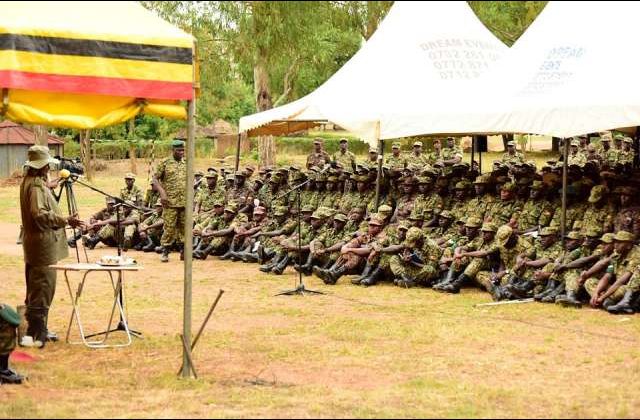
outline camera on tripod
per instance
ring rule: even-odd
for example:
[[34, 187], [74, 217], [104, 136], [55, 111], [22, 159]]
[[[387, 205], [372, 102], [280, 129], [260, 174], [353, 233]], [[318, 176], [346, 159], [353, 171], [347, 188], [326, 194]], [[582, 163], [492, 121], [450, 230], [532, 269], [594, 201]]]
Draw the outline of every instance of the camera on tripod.
[[63, 170], [65, 169], [69, 171], [73, 175], [83, 175], [85, 170], [81, 162], [79, 157], [73, 158], [68, 158], [59, 156], [55, 156], [55, 159], [59, 160], [59, 163], [55, 169], [59, 170]]

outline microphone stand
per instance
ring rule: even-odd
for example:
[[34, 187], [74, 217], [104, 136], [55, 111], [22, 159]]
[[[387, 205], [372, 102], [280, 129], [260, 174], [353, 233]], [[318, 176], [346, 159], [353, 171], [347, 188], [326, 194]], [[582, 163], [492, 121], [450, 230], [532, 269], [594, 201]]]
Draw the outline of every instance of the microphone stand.
[[[59, 202], [61, 198], [63, 191], [66, 193], [66, 197], [68, 212], [70, 216], [78, 213], [77, 201], [76, 201], [74, 192], [72, 187], [73, 181], [69, 178], [67, 178], [62, 180], [58, 194], [58, 195], [53, 194], [57, 202]], [[77, 242], [78, 234], [78, 230], [76, 228], [72, 228], [72, 234], [73, 240]], [[80, 263], [80, 255], [77, 243], [75, 247], [76, 252], [77, 262]], [[88, 262], [88, 257], [87, 252], [85, 247], [83, 247], [85, 257], [85, 261]]]
[[[75, 182], [116, 201], [114, 207], [116, 211], [116, 228], [115, 230], [117, 246], [117, 253], [119, 257], [122, 255], [122, 236], [120, 228], [120, 224], [121, 220], [120, 213], [121, 208], [127, 207], [141, 211], [143, 211], [143, 209], [137, 206], [133, 205], [118, 197], [109, 194], [91, 185], [81, 181], [77, 177], [72, 177], [68, 179], [74, 179], [70, 182]], [[142, 333], [131, 328], [125, 325], [123, 318], [120, 315], [120, 319], [117, 325], [114, 329], [93, 334], [85, 337], [89, 338], [102, 335], [107, 335], [113, 332], [120, 331], [126, 331], [128, 330], [131, 335], [137, 338], [142, 338]], [[124, 309], [124, 285], [119, 289], [118, 299], [120, 306]], [[119, 270], [118, 275], [121, 279], [124, 273]]]
[[[297, 221], [298, 243], [298, 264], [302, 266], [301, 235], [301, 191], [310, 181], [309, 179], [293, 187], [288, 191], [276, 198], [281, 198], [293, 192], [296, 192], [297, 210]], [[308, 289], [304, 286], [302, 270], [297, 273], [299, 274], [298, 285], [293, 289], [283, 291], [274, 296], [291, 295], [303, 295], [307, 294], [321, 295], [325, 294], [324, 292]], [[325, 172], [329, 167], [320, 172], [321, 173]]]

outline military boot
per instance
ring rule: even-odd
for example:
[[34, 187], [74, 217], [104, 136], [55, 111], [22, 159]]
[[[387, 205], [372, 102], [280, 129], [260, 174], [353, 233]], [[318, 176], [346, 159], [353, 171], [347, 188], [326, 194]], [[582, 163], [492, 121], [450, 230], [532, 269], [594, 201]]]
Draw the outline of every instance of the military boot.
[[236, 246], [232, 243], [230, 246], [228, 251], [224, 254], [218, 257], [221, 260], [225, 260], [230, 259], [234, 251], [235, 253], [236, 249]]
[[257, 263], [259, 258], [257, 253], [248, 252], [244, 252], [240, 254], [240, 256], [241, 260], [246, 263]]
[[471, 280], [468, 276], [464, 274], [459, 275], [456, 279], [441, 288], [436, 290], [455, 294], [459, 293], [462, 286], [466, 283]]
[[327, 280], [328, 276], [329, 269], [322, 268], [316, 265], [314, 265], [312, 269], [313, 274], [315, 274], [318, 278], [322, 279], [326, 284], [326, 278]]
[[271, 270], [271, 273], [277, 275], [282, 275], [288, 264], [290, 260], [290, 257], [286, 253], [280, 260], [276, 266]]
[[25, 379], [25, 377], [10, 369], [8, 364], [9, 358], [9, 354], [0, 356], [0, 384], [22, 384]]
[[371, 274], [374, 269], [374, 266], [368, 262], [367, 262], [363, 271], [360, 276], [356, 278], [351, 280], [351, 283], [355, 285], [360, 285], [362, 281], [366, 279]]
[[621, 300], [615, 305], [609, 306], [607, 309], [608, 312], [614, 314], [630, 314], [634, 313], [634, 309], [631, 305], [634, 297], [634, 291], [628, 290], [625, 293], [625, 294]]
[[561, 295], [556, 298], [555, 303], [566, 307], [570, 307], [581, 308], [582, 304], [577, 298], [575, 291], [569, 290], [565, 294]]
[[529, 280], [519, 279], [515, 281], [508, 284], [506, 288], [514, 297], [518, 299], [522, 299], [526, 298], [530, 296], [530, 292], [534, 289], [535, 283]]
[[163, 247], [162, 252], [162, 254], [160, 260], [162, 262], [169, 262], [169, 254], [170, 252], [169, 247]]
[[155, 245], [153, 241], [150, 237], [147, 237], [146, 242], [143, 243], [141, 250], [144, 252], [153, 252], [155, 249]]
[[417, 283], [413, 278], [405, 274], [402, 274], [401, 276], [395, 284], [399, 287], [410, 288], [415, 287]]
[[377, 266], [370, 272], [369, 276], [366, 277], [359, 283], [363, 286], [367, 287], [375, 285], [383, 275], [384, 274], [383, 269], [382, 269], [378, 266]]
[[341, 265], [343, 266], [335, 267], [335, 266], [327, 272], [326, 278], [327, 279], [323, 278], [324, 283], [330, 285], [335, 285], [341, 276], [345, 274], [348, 270], [345, 266]]
[[555, 280], [549, 280], [544, 290], [534, 296], [534, 300], [539, 301], [540, 301], [553, 291], [558, 285], [559, 283]]
[[283, 256], [282, 254], [273, 257], [270, 262], [259, 267], [259, 270], [262, 272], [268, 273], [272, 271], [276, 266], [280, 260]]
[[554, 303], [556, 298], [560, 295], [564, 293], [565, 289], [565, 285], [563, 282], [556, 285], [558, 286], [540, 300], [541, 302], [546, 303]]
[[85, 242], [85, 246], [89, 249], [93, 250], [101, 241], [101, 240], [97, 235], [93, 237], [88, 237]]
[[294, 266], [294, 270], [295, 270], [302, 273], [307, 276], [311, 274], [311, 272], [313, 265], [313, 255], [314, 254], [310, 253], [309, 254], [306, 261], [304, 265], [296, 264]]
[[450, 269], [446, 272], [448, 273], [437, 282], [430, 287], [435, 290], [439, 290], [453, 281], [456, 277], [452, 267], [451, 269]]

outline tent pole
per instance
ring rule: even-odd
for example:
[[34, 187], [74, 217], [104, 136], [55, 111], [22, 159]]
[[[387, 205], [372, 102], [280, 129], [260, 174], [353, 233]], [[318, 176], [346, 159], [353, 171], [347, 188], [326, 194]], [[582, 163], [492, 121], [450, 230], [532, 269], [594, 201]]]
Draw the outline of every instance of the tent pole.
[[476, 136], [474, 135], [472, 135], [471, 154], [471, 159], [470, 166], [472, 170], [473, 168], [473, 167], [475, 156], [475, 150]]
[[564, 152], [563, 161], [562, 196], [561, 228], [562, 246], [564, 247], [565, 242], [566, 226], [566, 219], [567, 197], [567, 179], [568, 165], [569, 143], [565, 137], [562, 142], [564, 142], [563, 147]]
[[376, 212], [380, 204], [381, 184], [381, 178], [383, 162], [384, 141], [380, 139], [380, 122], [377, 120], [375, 128], [375, 136], [378, 143], [378, 170], [376, 180], [375, 210]]
[[[183, 320], [183, 338], [186, 343], [191, 343], [192, 288], [193, 217], [194, 185], [195, 138], [195, 116], [196, 108], [195, 63], [194, 65], [194, 83], [192, 95], [192, 99], [188, 103], [188, 121], [186, 153], [186, 192], [183, 252], [184, 250], [184, 297]], [[190, 362], [190, 357], [183, 345], [183, 359], [181, 376], [184, 378], [189, 378], [193, 367]], [[194, 56], [195, 54], [195, 43], [194, 45]]]
[[241, 143], [241, 133], [238, 133], [237, 140], [236, 152], [235, 167], [235, 171], [238, 172], [239, 170], [240, 151]]

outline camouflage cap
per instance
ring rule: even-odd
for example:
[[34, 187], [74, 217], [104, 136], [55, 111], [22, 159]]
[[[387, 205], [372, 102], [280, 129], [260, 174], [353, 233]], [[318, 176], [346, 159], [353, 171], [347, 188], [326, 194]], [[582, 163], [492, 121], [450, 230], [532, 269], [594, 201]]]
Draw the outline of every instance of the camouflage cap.
[[204, 176], [207, 178], [217, 178], [218, 176], [217, 172], [212, 171], [208, 171], [206, 175]]
[[486, 232], [496, 232], [497, 230], [497, 226], [492, 222], [486, 222], [482, 224], [481, 231]]
[[413, 143], [413, 147], [422, 147], [423, 145], [424, 144], [420, 141], [416, 141]]
[[382, 226], [384, 225], [384, 221], [383, 218], [376, 214], [375, 214], [373, 215], [372, 215], [368, 223], [370, 225]]
[[234, 181], [235, 179], [234, 175], [232, 174], [230, 174], [226, 176], [225, 180], [228, 181]]
[[343, 137], [344, 138], [340, 138], [339, 143], [347, 143], [348, 141], [348, 139]]
[[283, 216], [288, 214], [288, 208], [284, 206], [277, 206], [273, 212], [274, 216]]
[[600, 141], [603, 142], [610, 142], [612, 140], [610, 132], [606, 134], [602, 134], [600, 138]]
[[397, 149], [401, 148], [401, 143], [399, 142], [394, 142], [392, 145], [392, 149]]
[[225, 212], [227, 212], [236, 214], [238, 210], [238, 208], [237, 204], [233, 203], [229, 203], [225, 208]]
[[472, 217], [468, 217], [466, 221], [465, 226], [471, 228], [479, 228], [483, 226], [482, 221], [481, 219], [477, 217], [471, 216]]
[[415, 209], [413, 210], [408, 218], [410, 220], [415, 221], [424, 220], [424, 213], [418, 209], [413, 208]]
[[497, 230], [496, 239], [499, 243], [500, 245], [505, 246], [508, 241], [511, 237], [513, 233], [513, 229], [508, 225], [503, 225]]
[[377, 154], [378, 152], [378, 150], [376, 148], [372, 147], [369, 149], [369, 153], [371, 154], [373, 153]]
[[607, 233], [603, 235], [602, 236], [600, 239], [601, 242], [606, 244], [610, 244], [614, 242], [615, 234], [611, 233]]
[[454, 218], [450, 211], [446, 210], [443, 210], [439, 215], [439, 217], [450, 219], [452, 219]]
[[571, 141], [570, 145], [573, 147], [579, 147], [580, 145], [580, 140], [575, 140], [575, 139]]
[[333, 219], [341, 222], [345, 222], [345, 224], [348, 220], [348, 217], [342, 213], [338, 213], [334, 215]]
[[631, 232], [625, 231], [619, 231], [615, 234], [614, 241], [621, 242], [632, 242], [635, 240], [635, 236]]
[[590, 227], [585, 229], [584, 234], [586, 237], [593, 238], [600, 238], [602, 234], [602, 230], [600, 228], [594, 227]]
[[224, 207], [224, 201], [221, 199], [217, 199], [213, 204], [214, 207]]
[[241, 171], [236, 171], [234, 174], [235, 177], [239, 177], [246, 178], [246, 176], [247, 176], [245, 172]]
[[623, 140], [625, 136], [619, 133], [617, 133], [613, 136], [614, 140], [618, 141], [622, 141]]
[[254, 208], [253, 213], [254, 215], [263, 214], [263, 215], [266, 214], [266, 208], [261, 206], [258, 206]]
[[301, 212], [304, 213], [312, 213], [316, 210], [315, 209], [312, 205], [306, 205], [302, 207]]
[[337, 183], [339, 180], [338, 176], [334, 175], [331, 175], [327, 177], [327, 182], [332, 183]]
[[606, 186], [602, 185], [595, 185], [591, 190], [590, 195], [588, 201], [591, 203], [596, 203], [602, 200], [608, 192]]
[[311, 217], [311, 218], [316, 219], [321, 219], [326, 218], [326, 216], [325, 212], [319, 209], [315, 211], [314, 211]]
[[403, 221], [399, 223], [398, 228], [400, 230], [405, 230], [405, 231], [410, 229], [411, 227], [411, 226], [407, 221]]
[[477, 177], [476, 177], [475, 181], [472, 183], [477, 185], [480, 184], [488, 184], [490, 181], [490, 177], [487, 175], [481, 175]]
[[460, 181], [456, 183], [454, 189], [457, 190], [468, 190], [470, 185], [465, 181]]
[[391, 206], [384, 204], [380, 206], [379, 205], [378, 212], [383, 214], [386, 215], [390, 215], [393, 210], [393, 208]]
[[516, 145], [517, 144], [513, 141], [509, 141], [508, 143], [507, 141], [507, 146], [510, 147], [515, 147]]
[[633, 144], [633, 139], [629, 137], [625, 136], [623, 139], [624, 142], [626, 143]]
[[580, 232], [574, 230], [572, 231], [571, 231], [567, 234], [564, 236], [568, 239], [575, 240], [581, 240], [582, 238]]
[[416, 227], [411, 227], [407, 232], [405, 241], [410, 245], [414, 245], [418, 243], [423, 236], [422, 230]]
[[534, 180], [531, 186], [531, 189], [534, 190], [538, 191], [539, 190], [543, 190], [545, 186], [544, 182], [543, 182], [539, 180]]
[[133, 173], [130, 172], [125, 174], [124, 179], [134, 179], [134, 180], [136, 179], [136, 175]]
[[506, 191], [512, 192], [516, 191], [517, 187], [513, 182], [507, 182], [502, 186], [501, 190]]
[[543, 227], [539, 233], [539, 236], [548, 236], [555, 235], [558, 233], [558, 229], [555, 227]]
[[461, 218], [454, 221], [455, 224], [460, 225], [466, 225], [467, 219], [467, 217], [461, 217]]
[[106, 203], [109, 204], [115, 204], [116, 202], [115, 198], [107, 196], [105, 199]]
[[202, 176], [204, 176], [204, 172], [200, 170], [194, 172], [194, 176], [204, 177]]
[[418, 184], [430, 184], [434, 181], [432, 177], [428, 176], [419, 176], [418, 178], [417, 176]]

